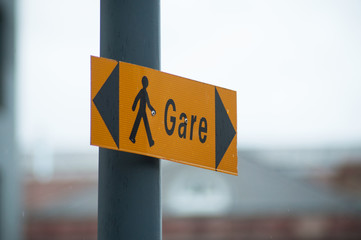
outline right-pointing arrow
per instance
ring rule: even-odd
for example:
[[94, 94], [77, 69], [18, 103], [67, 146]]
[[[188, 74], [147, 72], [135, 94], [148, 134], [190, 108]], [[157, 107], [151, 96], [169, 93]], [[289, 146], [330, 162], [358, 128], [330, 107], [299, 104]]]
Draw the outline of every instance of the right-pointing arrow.
[[216, 136], [216, 156], [215, 169], [217, 170], [218, 166], [220, 163], [224, 155], [233, 139], [236, 134], [236, 132], [228, 115], [223, 103], [217, 90], [215, 86], [215, 114]]

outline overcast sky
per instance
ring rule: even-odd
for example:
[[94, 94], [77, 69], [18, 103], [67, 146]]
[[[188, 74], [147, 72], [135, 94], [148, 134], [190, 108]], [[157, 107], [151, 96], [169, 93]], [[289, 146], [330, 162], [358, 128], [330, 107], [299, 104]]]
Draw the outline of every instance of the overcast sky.
[[[237, 91], [238, 127], [238, 147], [293, 147], [361, 144], [361, 1], [334, 1], [288, 1], [192, 0], [161, 0], [161, 67], [163, 71]], [[17, 134], [21, 149], [27, 151], [39, 144], [45, 144], [57, 150], [92, 151], [97, 148], [90, 145], [90, 55], [99, 56], [99, 0], [18, 0], [17, 80]]]

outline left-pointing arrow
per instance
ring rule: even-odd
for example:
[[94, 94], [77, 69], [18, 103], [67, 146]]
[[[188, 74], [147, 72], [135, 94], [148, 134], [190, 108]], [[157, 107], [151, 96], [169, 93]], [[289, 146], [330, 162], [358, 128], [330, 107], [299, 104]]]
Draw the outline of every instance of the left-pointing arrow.
[[104, 84], [94, 98], [93, 101], [112, 137], [118, 148], [119, 148], [119, 65], [118, 63], [109, 76]]

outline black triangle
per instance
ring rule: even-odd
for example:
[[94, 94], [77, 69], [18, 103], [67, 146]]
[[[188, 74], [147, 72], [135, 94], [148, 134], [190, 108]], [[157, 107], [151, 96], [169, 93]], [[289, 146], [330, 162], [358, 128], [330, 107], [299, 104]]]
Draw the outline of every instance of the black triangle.
[[221, 161], [231, 142], [236, 134], [236, 132], [234, 128], [225, 108], [222, 101], [216, 88], [215, 89], [215, 113], [216, 135], [216, 159], [215, 168], [217, 169]]
[[94, 103], [105, 123], [112, 137], [118, 148], [119, 148], [119, 64], [117, 64], [110, 75], [93, 100]]

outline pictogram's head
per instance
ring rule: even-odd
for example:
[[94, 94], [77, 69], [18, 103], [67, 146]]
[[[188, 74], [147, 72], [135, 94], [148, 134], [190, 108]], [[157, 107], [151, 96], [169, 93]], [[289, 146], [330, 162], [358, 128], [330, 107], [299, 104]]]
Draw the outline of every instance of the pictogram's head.
[[148, 80], [146, 76], [143, 76], [142, 81], [143, 88], [147, 88], [148, 84]]

